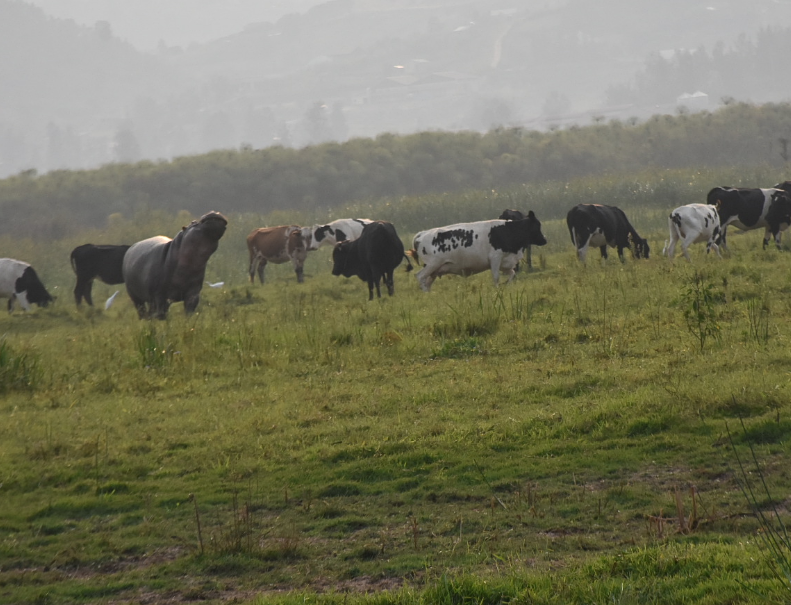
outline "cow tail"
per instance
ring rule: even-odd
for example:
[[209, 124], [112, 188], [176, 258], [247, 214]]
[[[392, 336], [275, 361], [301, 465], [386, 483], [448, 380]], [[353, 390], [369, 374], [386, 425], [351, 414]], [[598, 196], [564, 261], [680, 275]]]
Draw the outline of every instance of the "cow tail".
[[408, 253], [404, 253], [404, 258], [406, 259], [407, 263], [406, 272], [409, 272], [413, 270], [413, 267], [407, 254]]
[[76, 262], [75, 260], [73, 252], [72, 253], [70, 256], [70, 263], [73, 270], [76, 275], [77, 272]]

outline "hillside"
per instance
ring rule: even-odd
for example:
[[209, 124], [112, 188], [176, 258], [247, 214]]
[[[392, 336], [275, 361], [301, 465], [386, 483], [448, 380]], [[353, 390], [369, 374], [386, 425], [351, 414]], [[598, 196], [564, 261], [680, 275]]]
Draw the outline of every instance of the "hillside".
[[[156, 53], [142, 54], [115, 36], [112, 22], [88, 27], [46, 16], [45, 12], [15, 0], [0, 0], [0, 85], [11, 94], [0, 112], [0, 177], [34, 167], [39, 170], [90, 167], [113, 161], [168, 158], [248, 145], [257, 148], [278, 144], [298, 147], [324, 141], [428, 130], [486, 130], [495, 125], [526, 125], [542, 129], [561, 124], [584, 124], [603, 116], [625, 119], [676, 110], [675, 99], [683, 93], [711, 92], [707, 107], [714, 108], [725, 95], [752, 102], [782, 101], [791, 91], [773, 71], [786, 49], [775, 44], [755, 52], [771, 26], [779, 37], [791, 24], [791, 4], [771, 2], [663, 3], [612, 1], [605, 6], [573, 0], [531, 2], [367, 0], [333, 0], [271, 22], [252, 23], [238, 33], [204, 44], [183, 47], [161, 45]], [[717, 53], [728, 65], [715, 63], [693, 74], [679, 59], [660, 60], [659, 79], [649, 93], [637, 95], [628, 90], [659, 57], [679, 57], [683, 51]]]

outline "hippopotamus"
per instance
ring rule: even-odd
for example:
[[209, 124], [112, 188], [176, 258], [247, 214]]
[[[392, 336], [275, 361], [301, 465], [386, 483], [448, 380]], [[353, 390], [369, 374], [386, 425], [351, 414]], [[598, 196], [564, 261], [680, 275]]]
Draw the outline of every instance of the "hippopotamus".
[[170, 303], [183, 301], [185, 313], [190, 314], [196, 310], [200, 299], [200, 292], [204, 281], [206, 265], [211, 255], [215, 252], [227, 226], [227, 218], [218, 212], [212, 211], [193, 221], [185, 227], [172, 239], [165, 236], [155, 236], [133, 244], [124, 255], [122, 271], [127, 291], [141, 319], [150, 318], [165, 319]]

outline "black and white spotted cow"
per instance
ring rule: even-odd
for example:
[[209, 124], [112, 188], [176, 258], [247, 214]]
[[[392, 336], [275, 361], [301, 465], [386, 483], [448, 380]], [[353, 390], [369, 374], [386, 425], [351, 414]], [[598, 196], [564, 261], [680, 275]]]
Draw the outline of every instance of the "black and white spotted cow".
[[682, 253], [687, 260], [691, 261], [688, 249], [693, 243], [707, 242], [706, 249], [707, 253], [713, 248], [719, 257], [721, 257], [718, 245], [720, 237], [720, 222], [716, 207], [706, 204], [690, 204], [676, 208], [670, 215], [668, 221], [670, 238], [662, 252], [672, 260], [677, 243], [681, 242]]
[[769, 188], [765, 189], [749, 188], [715, 187], [707, 195], [707, 203], [716, 206], [719, 215], [721, 228], [721, 246], [727, 250], [727, 226], [732, 225], [743, 231], [765, 228], [763, 248], [768, 245], [770, 238], [774, 238], [777, 248], [780, 249], [782, 234], [791, 224], [791, 195], [780, 188]]
[[607, 246], [617, 248], [619, 259], [624, 262], [623, 250], [629, 248], [635, 258], [648, 258], [650, 250], [647, 240], [640, 237], [621, 209], [616, 207], [596, 204], [579, 204], [571, 209], [567, 215], [567, 225], [579, 260], [585, 262], [588, 250], [591, 246], [599, 248], [603, 259], [607, 259]]
[[[505, 209], [498, 218], [502, 220], [523, 220], [527, 215], [518, 210], [510, 209]], [[529, 270], [532, 269], [532, 246], [528, 245], [525, 249], [525, 261]], [[519, 268], [518, 264], [514, 271], [518, 272]]]
[[40, 280], [36, 272], [28, 263], [10, 258], [0, 258], [0, 298], [8, 298], [8, 313], [12, 312], [17, 300], [24, 311], [30, 310], [30, 304], [36, 304], [45, 308], [53, 299]]
[[336, 243], [344, 241], [352, 241], [358, 239], [362, 233], [364, 226], [373, 222], [369, 219], [338, 219], [327, 224], [321, 225], [316, 225], [302, 228], [302, 236], [308, 251], [318, 250], [323, 245], [335, 246]]
[[507, 275], [509, 283], [513, 278], [515, 267], [523, 255], [523, 250], [530, 245], [544, 246], [547, 242], [541, 231], [541, 223], [531, 210], [525, 219], [511, 221], [493, 220], [458, 224], [422, 231], [415, 235], [410, 255], [425, 266], [416, 275], [422, 289], [428, 292], [436, 278], [448, 274], [467, 276], [487, 270], [491, 271], [494, 284], [498, 285], [501, 271]]

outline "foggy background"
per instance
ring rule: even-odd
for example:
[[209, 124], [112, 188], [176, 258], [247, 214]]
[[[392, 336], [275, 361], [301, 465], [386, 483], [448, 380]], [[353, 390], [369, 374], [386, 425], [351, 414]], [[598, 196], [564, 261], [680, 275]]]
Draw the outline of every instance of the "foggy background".
[[299, 147], [321, 142], [425, 130], [487, 130], [500, 126], [542, 130], [572, 127], [616, 119], [635, 123], [653, 114], [713, 110], [732, 99], [757, 103], [789, 101], [791, 90], [784, 68], [791, 57], [791, 2], [776, 0], [667, 0], [660, 2], [641, 0], [333, 0], [326, 2], [303, 0], [0, 0], [0, 178], [27, 170], [90, 168], [109, 163], [167, 159], [225, 148]]

